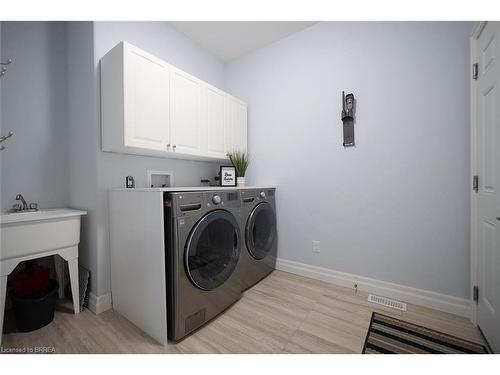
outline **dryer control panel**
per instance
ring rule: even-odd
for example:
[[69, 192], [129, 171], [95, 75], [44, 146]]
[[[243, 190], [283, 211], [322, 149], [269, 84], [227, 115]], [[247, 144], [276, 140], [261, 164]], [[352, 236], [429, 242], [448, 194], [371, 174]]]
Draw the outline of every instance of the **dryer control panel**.
[[241, 206], [240, 196], [239, 192], [235, 190], [236, 191], [221, 191], [207, 192], [205, 198], [207, 208], [208, 207], [212, 207], [214, 208], [220, 206], [219, 208], [227, 207], [228, 208], [236, 208]]
[[213, 190], [215, 191], [193, 192], [177, 192], [168, 194], [168, 200], [176, 216], [183, 217], [198, 214], [200, 210], [205, 209], [230, 208], [236, 208], [241, 207], [240, 193], [236, 190], [232, 191], [220, 190]]

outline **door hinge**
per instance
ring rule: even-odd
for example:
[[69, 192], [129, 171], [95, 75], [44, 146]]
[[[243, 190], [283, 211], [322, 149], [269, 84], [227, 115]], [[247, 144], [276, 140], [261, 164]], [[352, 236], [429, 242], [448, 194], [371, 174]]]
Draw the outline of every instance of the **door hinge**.
[[473, 287], [473, 299], [475, 303], [478, 303], [479, 299], [479, 290], [477, 285]]
[[478, 175], [474, 175], [473, 178], [473, 190], [476, 192], [478, 192], [479, 188], [479, 179]]
[[472, 67], [472, 78], [475, 80], [479, 79], [478, 78], [478, 63], [474, 63]]

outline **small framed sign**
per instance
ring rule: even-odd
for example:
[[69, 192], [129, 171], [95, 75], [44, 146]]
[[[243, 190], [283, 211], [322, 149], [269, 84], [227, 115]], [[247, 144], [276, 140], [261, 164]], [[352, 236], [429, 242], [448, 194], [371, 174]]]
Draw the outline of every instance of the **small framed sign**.
[[236, 186], [237, 179], [236, 178], [236, 171], [235, 167], [231, 166], [221, 166], [220, 169], [220, 185], [223, 186], [232, 186], [232, 187]]

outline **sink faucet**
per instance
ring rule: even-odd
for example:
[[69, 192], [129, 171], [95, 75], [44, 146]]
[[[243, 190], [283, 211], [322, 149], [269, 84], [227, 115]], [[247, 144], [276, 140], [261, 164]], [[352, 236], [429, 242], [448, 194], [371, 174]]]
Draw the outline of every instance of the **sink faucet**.
[[16, 201], [20, 201], [23, 203], [21, 204], [14, 205], [14, 208], [9, 212], [27, 212], [38, 211], [38, 204], [34, 203], [28, 204], [22, 195], [23, 194], [17, 194], [16, 198]]
[[19, 200], [22, 202], [22, 208], [19, 209], [21, 210], [28, 210], [28, 205], [26, 201], [22, 195], [23, 194], [17, 194], [16, 198], [14, 199]]

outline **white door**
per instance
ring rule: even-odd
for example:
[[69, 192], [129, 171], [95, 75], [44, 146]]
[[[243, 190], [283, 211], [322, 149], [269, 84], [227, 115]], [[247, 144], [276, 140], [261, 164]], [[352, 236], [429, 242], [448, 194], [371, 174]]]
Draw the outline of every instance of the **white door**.
[[125, 50], [124, 63], [125, 117], [124, 140], [126, 146], [138, 147], [165, 151], [170, 142], [169, 105], [169, 66], [164, 62], [140, 50], [128, 45]]
[[191, 154], [200, 154], [202, 150], [201, 143], [201, 105], [202, 83], [199, 79], [180, 70], [172, 67], [171, 72], [171, 129], [172, 151]]
[[206, 150], [208, 155], [219, 158], [226, 158], [226, 154], [225, 115], [225, 94], [221, 90], [209, 85], [205, 85], [203, 99], [205, 103], [204, 113], [205, 125], [204, 133], [206, 133], [205, 137], [206, 141]]
[[473, 55], [478, 65], [478, 78], [473, 84], [474, 115], [475, 119], [474, 156], [476, 173], [478, 177], [478, 189], [473, 198], [473, 204], [476, 208], [473, 220], [473, 230], [477, 252], [477, 268], [478, 298], [477, 321], [482, 331], [495, 352], [500, 352], [500, 192], [500, 67], [496, 60], [496, 55], [500, 50], [500, 22], [488, 22], [478, 38], [473, 44]]
[[229, 95], [226, 96], [227, 120], [227, 125], [226, 129], [228, 133], [227, 139], [228, 144], [227, 149], [228, 152], [235, 151], [247, 151], [247, 104]]

